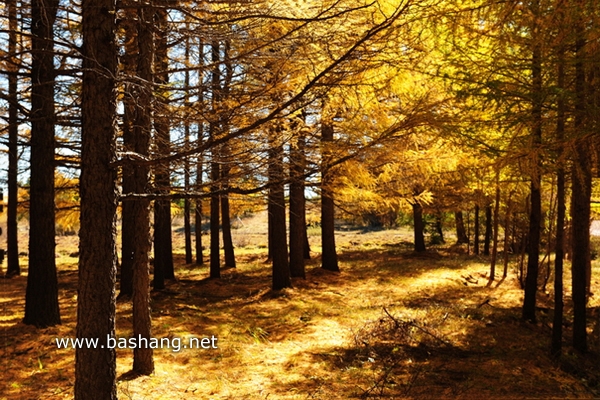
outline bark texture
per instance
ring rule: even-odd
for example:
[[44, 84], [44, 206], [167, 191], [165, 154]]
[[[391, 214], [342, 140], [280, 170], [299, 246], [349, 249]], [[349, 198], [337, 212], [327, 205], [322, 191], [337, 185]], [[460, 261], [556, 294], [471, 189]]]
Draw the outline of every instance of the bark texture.
[[115, 124], [116, 106], [115, 78], [117, 71], [117, 49], [115, 41], [116, 20], [115, 3], [111, 0], [82, 0], [83, 52], [82, 115], [82, 146], [80, 188], [81, 208], [80, 246], [77, 315], [77, 338], [98, 338], [105, 347], [93, 349], [83, 347], [76, 349], [75, 382], [74, 394], [76, 400], [117, 400], [116, 379], [116, 357], [115, 350], [107, 347], [105, 341], [108, 336], [115, 337], [115, 290], [117, 257], [115, 244], [117, 195], [116, 186], [116, 172], [111, 166], [115, 153], [116, 128]]

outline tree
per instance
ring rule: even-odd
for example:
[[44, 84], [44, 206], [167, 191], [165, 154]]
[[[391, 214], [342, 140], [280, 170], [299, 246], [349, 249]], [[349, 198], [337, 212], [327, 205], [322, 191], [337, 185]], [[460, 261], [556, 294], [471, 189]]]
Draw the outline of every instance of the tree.
[[[221, 223], [224, 253], [224, 265], [228, 268], [236, 268], [236, 263], [232, 238], [231, 225], [229, 185], [230, 174], [234, 162], [231, 156], [231, 152], [229, 147], [231, 142], [222, 146], [220, 157], [224, 161], [220, 173], [221, 185], [223, 193], [221, 197], [221, 212], [222, 216]], [[228, 100], [229, 96], [234, 72], [232, 62], [230, 58], [230, 49], [231, 45], [230, 40], [226, 40], [223, 51], [223, 62], [225, 70], [223, 79], [222, 88], [219, 88], [221, 94], [217, 100]], [[219, 128], [223, 131], [228, 130], [228, 122], [221, 114], [219, 117]], [[224, 110], [221, 110], [222, 115]]]
[[306, 231], [306, 215], [304, 174], [306, 165], [304, 121], [298, 118], [293, 121], [291, 128], [295, 131], [294, 140], [290, 145], [289, 157], [290, 161], [289, 218], [289, 248], [290, 272], [292, 277], [296, 277], [305, 278], [305, 253]]
[[17, 58], [17, 30], [18, 26], [17, 13], [17, 4], [16, 0], [7, 0], [9, 27], [8, 54], [10, 58], [7, 65], [8, 83], [9, 110], [8, 123], [8, 172], [7, 176], [8, 192], [7, 217], [7, 267], [6, 276], [11, 276], [20, 275], [18, 240], [17, 210], [18, 206], [18, 117], [18, 75], [19, 66]]
[[479, 255], [480, 251], [480, 216], [480, 208], [479, 204], [476, 203], [474, 209], [474, 233], [473, 252], [475, 255]]
[[[589, 231], [590, 217], [591, 186], [592, 180], [589, 147], [589, 142], [586, 130], [589, 126], [586, 117], [588, 99], [586, 95], [586, 65], [585, 61], [586, 53], [586, 42], [583, 16], [578, 14], [575, 21], [575, 82], [574, 125], [576, 140], [573, 163], [571, 173], [571, 185], [572, 189], [571, 202], [572, 237], [572, 288], [573, 310], [573, 347], [580, 352], [587, 352], [587, 320], [586, 316], [587, 294], [586, 287], [590, 245]], [[576, 13], [582, 13], [578, 9]]]
[[464, 223], [463, 212], [459, 210], [454, 212], [456, 229], [457, 243], [458, 244], [463, 244], [468, 243], [469, 240], [466, 231]]
[[493, 220], [492, 222], [493, 217], [492, 206], [490, 203], [485, 206], [485, 222], [484, 243], [484, 247], [483, 254], [489, 257], [490, 253], [490, 245], [492, 237], [492, 230]]
[[[150, 222], [150, 203], [148, 199], [142, 198], [133, 202], [132, 218], [135, 230], [133, 245], [133, 294], [132, 298], [133, 306], [133, 336], [151, 340], [151, 326], [149, 282]], [[152, 6], [145, 6], [138, 9], [138, 48], [137, 77], [139, 81], [137, 85], [137, 100], [133, 136], [134, 151], [141, 156], [148, 157], [152, 123], [151, 115], [152, 89], [149, 83], [152, 82], [152, 64], [154, 52], [153, 27], [153, 20], [154, 10]], [[154, 371], [153, 351], [151, 347], [137, 346], [134, 350], [133, 371], [140, 374], [149, 375]], [[135, 166], [133, 188], [135, 193], [147, 193], [149, 184], [149, 167], [141, 165]]]
[[[564, 308], [564, 302], [563, 298], [564, 294], [563, 282], [564, 264], [564, 249], [565, 239], [564, 235], [566, 212], [566, 176], [564, 164], [564, 152], [562, 144], [565, 138], [566, 108], [566, 100], [564, 95], [559, 95], [557, 103], [556, 140], [558, 144], [557, 158], [558, 162], [556, 174], [557, 180], [557, 202], [556, 225], [555, 252], [554, 293], [554, 311], [552, 329], [551, 354], [555, 356], [560, 356], [562, 349], [562, 332]], [[565, 88], [565, 57], [566, 49], [562, 37], [558, 43], [557, 66], [557, 86], [560, 90]], [[564, 27], [565, 10], [559, 10], [558, 19], [558, 23], [560, 27]]]
[[[170, 138], [170, 124], [168, 114], [168, 93], [167, 86], [169, 82], [168, 44], [167, 39], [168, 34], [167, 13], [166, 7], [155, 7], [155, 26], [156, 38], [154, 63], [154, 80], [157, 86], [156, 106], [154, 123], [155, 133], [155, 147], [158, 155], [167, 155], [171, 153]], [[164, 288], [164, 279], [175, 279], [172, 251], [171, 203], [169, 199], [157, 198], [154, 203], [154, 281], [153, 285], [154, 289], [159, 290]], [[156, 165], [154, 173], [154, 184], [159, 194], [168, 194], [170, 187], [170, 169], [168, 161]]]
[[[220, 146], [214, 146], [211, 151], [211, 162], [210, 169], [211, 184], [210, 207], [210, 277], [215, 279], [220, 278], [220, 221], [220, 187], [219, 182], [221, 174], [220, 165]], [[219, 63], [220, 57], [220, 46], [218, 42], [213, 42], [211, 46], [211, 60], [213, 64], [213, 68], [211, 74], [211, 110], [216, 114], [220, 93], [219, 87], [220, 77]], [[213, 120], [211, 120], [209, 128], [209, 140], [213, 140], [218, 137], [218, 124], [216, 115], [212, 115]]]
[[31, 123], [30, 215], [29, 261], [24, 323], [44, 327], [61, 324], [58, 300], [58, 284], [56, 272], [55, 251], [54, 152], [55, 146], [55, 115], [54, 88], [55, 76], [53, 50], [53, 26], [57, 14], [58, 0], [33, 0], [32, 5], [32, 57], [31, 76], [32, 82], [30, 119]]
[[[191, 214], [191, 199], [185, 197], [184, 202], [184, 228], [185, 250], [185, 256], [186, 264], [191, 264], [193, 259], [192, 250]], [[190, 180], [191, 176], [190, 165], [190, 160], [187, 156], [184, 161], [184, 190], [188, 193], [191, 189], [191, 184]], [[188, 151], [190, 143], [190, 122], [186, 120], [184, 123], [184, 149]], [[190, 60], [190, 42], [189, 37], [186, 38], [185, 53], [185, 64], [189, 66]], [[186, 68], [185, 75], [185, 79], [184, 84], [187, 89], [190, 85], [190, 72]], [[186, 92], [184, 101], [186, 109], [189, 109], [190, 105], [189, 98], [189, 92]]]
[[[527, 272], [523, 308], [523, 319], [531, 321], [536, 321], [535, 310], [539, 262], [539, 252], [542, 217], [541, 194], [541, 160], [534, 156], [533, 169], [531, 174], [529, 231]], [[540, 13], [539, 0], [534, 0], [531, 5], [531, 12], [534, 19], [531, 30], [532, 44], [531, 67], [532, 74], [531, 111], [532, 128], [531, 139], [535, 154], [539, 153], [539, 148], [542, 144], [542, 126], [543, 92], [542, 69], [541, 36], [537, 20]]]
[[268, 169], [269, 186], [268, 193], [269, 243], [270, 254], [272, 259], [272, 286], [273, 290], [280, 290], [287, 287], [291, 287], [291, 276], [289, 263], [287, 241], [286, 236], [286, 215], [284, 181], [284, 154], [282, 128], [278, 123], [275, 126], [270, 128], [268, 132], [268, 139], [269, 143], [268, 156], [269, 160]]
[[100, 338], [101, 348], [76, 348], [75, 383], [75, 400], [117, 399], [116, 386], [116, 354], [114, 349], [106, 345], [105, 338], [115, 336], [115, 287], [117, 258], [115, 245], [117, 200], [116, 171], [112, 163], [115, 159], [116, 128], [115, 123], [116, 108], [115, 77], [117, 73], [116, 19], [115, 4], [110, 0], [82, 0], [83, 57], [82, 104], [82, 145], [80, 187], [81, 209], [78, 297], [77, 302], [77, 338]]
[[322, 251], [322, 264], [321, 268], [331, 271], [339, 271], [335, 241], [335, 214], [333, 192], [332, 183], [333, 185], [332, 155], [330, 147], [334, 139], [334, 128], [332, 122], [327, 119], [327, 117], [322, 116], [321, 125], [322, 158], [321, 171], [321, 229]]
[[[133, 267], [136, 249], [134, 243], [136, 239], [137, 231], [135, 212], [136, 204], [132, 201], [123, 201], [121, 207], [121, 218], [122, 222], [121, 237], [121, 260], [119, 298], [130, 298], [133, 294]], [[126, 77], [134, 77], [137, 72], [139, 59], [138, 52], [138, 33], [137, 14], [133, 8], [125, 8], [122, 26], [124, 33], [124, 53], [121, 58], [123, 73]], [[123, 94], [123, 105], [124, 109], [122, 127], [123, 146], [125, 151], [136, 151], [136, 118], [138, 107], [137, 100], [139, 83], [134, 79], [125, 79]], [[122, 168], [122, 189], [124, 194], [136, 193], [136, 167], [127, 162]]]

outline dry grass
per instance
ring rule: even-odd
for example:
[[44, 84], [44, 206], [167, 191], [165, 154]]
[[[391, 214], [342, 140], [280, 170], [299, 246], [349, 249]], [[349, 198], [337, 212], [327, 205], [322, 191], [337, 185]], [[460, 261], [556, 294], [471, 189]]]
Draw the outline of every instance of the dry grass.
[[[320, 270], [318, 256], [309, 264], [307, 280], [294, 280], [294, 287], [277, 293], [271, 292], [269, 264], [264, 264], [266, 236], [261, 215], [246, 221], [234, 232], [239, 262], [238, 269], [224, 271], [222, 280], [207, 280], [207, 268], [184, 264], [181, 247], [183, 242], [176, 228], [175, 240], [178, 281], [170, 283], [166, 291], [152, 293], [153, 335], [157, 337], [218, 336], [218, 350], [156, 350], [156, 372], [151, 376], [118, 382], [120, 399], [299, 399], [396, 398], [592, 398], [598, 395], [596, 344], [589, 355], [581, 356], [568, 351], [561, 362], [554, 362], [548, 355], [551, 313], [548, 296], [540, 294], [540, 323], [527, 325], [519, 320], [522, 294], [514, 277], [506, 280], [498, 287], [487, 288], [486, 259], [454, 254], [444, 247], [418, 256], [401, 244], [411, 239], [408, 231], [341, 231], [337, 235], [342, 273], [336, 274]], [[73, 397], [74, 350], [56, 349], [55, 337], [74, 337], [76, 298], [76, 241], [74, 237], [60, 238], [57, 249], [63, 325], [40, 330], [21, 324], [26, 275], [0, 282], [0, 367], [3, 372], [0, 399], [60, 399]], [[118, 302], [117, 335], [126, 338], [131, 332], [131, 306]], [[118, 375], [124, 375], [132, 367], [131, 350], [118, 350]], [[311, 237], [312, 250], [319, 250], [318, 238]]]

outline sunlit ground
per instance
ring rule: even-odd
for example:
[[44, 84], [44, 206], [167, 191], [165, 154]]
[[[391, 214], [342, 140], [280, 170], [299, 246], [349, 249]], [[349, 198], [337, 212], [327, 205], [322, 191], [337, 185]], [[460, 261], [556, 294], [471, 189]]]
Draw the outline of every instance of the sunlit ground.
[[[263, 215], [244, 222], [234, 232], [239, 268], [224, 271], [222, 280], [206, 280], [207, 268], [184, 264], [182, 230], [174, 229], [178, 281], [169, 283], [167, 290], [152, 294], [153, 334], [156, 338], [218, 337], [218, 349], [181, 349], [178, 353], [165, 349], [155, 351], [156, 372], [151, 376], [119, 381], [118, 388], [120, 399], [335, 399], [358, 398], [592, 398], [598, 396], [597, 347], [599, 334], [596, 324], [597, 297], [591, 297], [590, 327], [591, 355], [574, 355], [569, 346], [570, 316], [565, 323], [565, 358], [557, 363], [548, 356], [552, 313], [551, 281], [539, 298], [538, 324], [520, 322], [522, 294], [515, 276], [515, 259], [511, 260], [509, 278], [488, 288], [489, 258], [464, 255], [455, 247], [449, 245], [433, 248], [424, 255], [415, 255], [405, 243], [412, 238], [407, 230], [370, 231], [339, 231], [337, 237], [342, 273], [330, 273], [319, 269], [317, 230], [311, 230], [313, 260], [309, 263], [307, 280], [294, 280], [294, 287], [278, 293], [270, 292], [270, 267], [266, 262], [266, 232]], [[2, 371], [0, 399], [49, 399], [72, 398], [74, 379], [74, 349], [57, 349], [54, 338], [75, 336], [77, 242], [75, 237], [60, 237], [57, 249], [63, 326], [39, 330], [22, 324], [26, 276], [0, 281], [0, 367]], [[128, 337], [131, 333], [131, 306], [118, 302], [117, 337]], [[131, 350], [118, 350], [118, 376], [126, 374], [132, 366]], [[598, 288], [597, 273], [592, 284]]]

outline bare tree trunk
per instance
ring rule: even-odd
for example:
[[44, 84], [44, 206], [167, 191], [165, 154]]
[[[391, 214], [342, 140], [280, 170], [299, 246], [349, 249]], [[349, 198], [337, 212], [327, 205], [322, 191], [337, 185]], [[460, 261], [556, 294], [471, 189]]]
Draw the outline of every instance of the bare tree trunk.
[[493, 238], [491, 258], [490, 267], [490, 272], [489, 285], [495, 280], [496, 265], [498, 249], [499, 224], [500, 200], [500, 181], [499, 183], [500, 176], [500, 172], [499, 168], [496, 172], [495, 193], [495, 198], [493, 216]]
[[30, 180], [30, 215], [29, 260], [24, 323], [42, 327], [52, 326], [61, 323], [58, 299], [58, 287], [55, 256], [55, 218], [54, 183], [55, 115], [54, 94], [55, 80], [53, 34], [53, 27], [58, 7], [58, 0], [33, 0], [32, 5], [32, 55], [31, 78], [32, 82], [31, 97], [31, 157]]
[[301, 128], [295, 124], [293, 128], [295, 131], [295, 140], [290, 147], [290, 173], [291, 177], [290, 188], [289, 225], [290, 269], [292, 277], [296, 277], [305, 278], [305, 266], [304, 251], [306, 231], [305, 221], [306, 219], [305, 215], [304, 172], [306, 160], [304, 149], [305, 141], [304, 134]]
[[[220, 278], [220, 188], [220, 179], [221, 175], [220, 166], [220, 146], [214, 146], [211, 150], [211, 169], [210, 173], [211, 177], [210, 216], [210, 278]], [[209, 128], [209, 132], [210, 140], [214, 140], [217, 135], [217, 131], [218, 119], [216, 114], [220, 93], [220, 72], [219, 68], [220, 54], [220, 45], [216, 40], [211, 47], [211, 60], [214, 66], [211, 75], [212, 109], [213, 113]]]
[[[204, 262], [202, 232], [202, 218], [203, 214], [202, 205], [202, 199], [198, 198], [195, 202], [195, 246], [196, 264], [201, 266]], [[203, 152], [197, 155], [196, 168], [196, 190], [200, 191], [202, 187], [203, 162]], [[201, 146], [203, 141], [204, 129], [205, 124], [200, 122], [198, 125], [198, 130], [196, 142], [196, 146]], [[199, 58], [199, 64], [203, 66], [204, 60], [204, 45], [201, 41], [198, 46]], [[202, 90], [199, 90], [198, 97], [198, 103], [201, 104], [204, 98], [204, 94]], [[204, 78], [203, 73], [200, 78], [200, 80]]]
[[[133, 214], [134, 208], [134, 201], [124, 201], [121, 206], [121, 219], [122, 223], [121, 236], [121, 256], [120, 277], [119, 298], [130, 298], [133, 294], [133, 283], [134, 243], [136, 232], [136, 227]], [[121, 58], [124, 74], [131, 76], [137, 73], [138, 63], [138, 39], [137, 12], [132, 8], [124, 8], [125, 17], [122, 23], [125, 37], [124, 44], [125, 52]], [[123, 103], [124, 111], [122, 128], [123, 146], [128, 151], [135, 151], [135, 145], [136, 137], [134, 131], [138, 92], [137, 83], [125, 81]], [[124, 194], [135, 193], [135, 166], [126, 163], [122, 168], [122, 190]]]
[[475, 204], [474, 217], [474, 235], [473, 252], [476, 256], [480, 254], [480, 220], [479, 216], [480, 212], [480, 208], [478, 204]]
[[[151, 323], [149, 287], [149, 254], [151, 246], [150, 227], [150, 201], [145, 199], [133, 200], [132, 219], [134, 224], [133, 257], [133, 294], [132, 298], [133, 308], [133, 336], [151, 340]], [[134, 151], [148, 157], [152, 124], [151, 114], [152, 88], [148, 85], [152, 80], [152, 63], [154, 51], [153, 28], [153, 6], [145, 6], [138, 9], [138, 51], [137, 74], [141, 83], [138, 89], [137, 103], [134, 127]], [[134, 350], [133, 371], [139, 374], [150, 375], [154, 370], [153, 349], [148, 346], [137, 346]], [[134, 193], [148, 193], [149, 177], [149, 168], [143, 165], [134, 167]]]
[[116, 104], [115, 77], [117, 73], [116, 16], [114, 0], [82, 0], [83, 57], [82, 114], [82, 144], [80, 184], [81, 214], [79, 269], [77, 308], [77, 338], [99, 338], [101, 348], [76, 348], [75, 379], [74, 396], [76, 400], [117, 400], [115, 349], [108, 346], [104, 339], [115, 335], [115, 290], [117, 257], [115, 244], [117, 199], [116, 172], [111, 165], [115, 158], [116, 128], [115, 120]]
[[417, 252], [422, 252], [426, 251], [424, 236], [424, 232], [423, 211], [421, 204], [416, 201], [412, 204], [414, 224], [414, 250]]
[[[221, 176], [223, 192], [221, 198], [222, 230], [225, 267], [232, 268], [236, 267], [235, 255], [232, 237], [231, 226], [230, 206], [229, 199], [229, 177], [232, 161], [230, 158], [230, 141], [222, 146], [221, 156], [224, 163], [221, 169]], [[233, 77], [233, 67], [229, 58], [230, 48], [230, 41], [225, 42], [223, 57], [225, 70], [223, 86], [221, 91], [225, 99], [229, 96], [231, 81]], [[227, 123], [220, 116], [220, 126], [223, 131], [228, 130]]]
[[487, 256], [490, 255], [490, 245], [492, 237], [493, 214], [492, 209], [492, 205], [488, 204], [485, 208], [485, 224], [484, 243], [484, 247], [483, 254]]
[[[195, 246], [196, 264], [201, 266], [204, 262], [202, 234], [202, 199], [198, 198], [195, 202]], [[196, 186], [197, 190], [200, 190], [202, 186], [203, 160], [203, 155], [199, 153], [196, 163]], [[202, 142], [203, 128], [203, 124], [198, 124], [198, 132], [197, 145], [200, 146]]]
[[510, 218], [511, 212], [511, 207], [512, 191], [509, 195], [507, 202], [504, 226], [504, 244], [503, 249], [504, 253], [503, 262], [503, 280], [507, 277], [508, 273], [509, 255], [509, 239], [510, 235], [509, 234], [511, 221]]
[[269, 148], [268, 153], [269, 161], [268, 170], [269, 188], [268, 201], [270, 205], [269, 222], [270, 235], [271, 239], [270, 246], [270, 251], [272, 258], [272, 286], [273, 290], [280, 290], [287, 287], [291, 287], [291, 279], [286, 236], [286, 219], [284, 181], [284, 152], [281, 128], [278, 126], [269, 131]]
[[445, 243], [445, 240], [443, 230], [443, 216], [442, 212], [438, 212], [435, 216], [435, 228], [438, 235], [440, 239], [440, 243]]
[[332, 123], [327, 121], [321, 121], [321, 139], [323, 148], [322, 153], [322, 159], [321, 172], [322, 176], [321, 183], [321, 226], [322, 248], [322, 268], [331, 271], [339, 271], [335, 240], [335, 216], [333, 192], [332, 186], [333, 182], [333, 172], [330, 165], [331, 153], [328, 147], [334, 138], [334, 129]]
[[[225, 267], [230, 268], [236, 268], [236, 264], [231, 228], [230, 208], [229, 201], [229, 195], [225, 192], [221, 197], [222, 230], [223, 239], [224, 255], [224, 259]], [[228, 175], [228, 171], [223, 171], [223, 175]]]
[[[193, 259], [192, 250], [191, 216], [191, 200], [188, 198], [184, 198], [184, 228], [185, 254], [186, 264], [191, 264]], [[190, 160], [187, 156], [184, 161], [184, 185], [186, 193], [190, 191], [190, 177], [191, 173], [190, 168]], [[190, 75], [188, 70], [186, 70], [184, 83], [186, 88], [185, 101], [186, 110], [190, 109], [191, 105], [189, 101], [190, 79]], [[184, 123], [184, 149], [189, 151], [190, 145], [190, 123], [186, 120]], [[185, 58], [186, 65], [189, 65], [190, 61], [190, 40], [188, 36], [186, 39]]]
[[575, 132], [579, 137], [575, 147], [575, 152], [571, 174], [572, 187], [571, 206], [572, 234], [572, 288], [573, 310], [573, 347], [580, 352], [587, 352], [587, 291], [586, 284], [590, 244], [589, 235], [591, 184], [590, 155], [588, 151], [589, 142], [581, 137], [585, 137], [585, 119], [586, 107], [585, 80], [584, 51], [585, 41], [581, 16], [579, 16], [576, 28], [576, 50], [575, 73]]
[[[168, 84], [169, 78], [168, 73], [167, 14], [166, 8], [156, 7], [156, 29], [157, 33], [155, 63], [155, 82], [159, 85], [156, 98], [155, 141], [158, 154], [167, 156], [170, 152], [170, 125], [167, 108], [167, 89], [163, 86]], [[175, 279], [172, 252], [171, 204], [169, 200], [156, 199], [154, 205], [154, 289], [164, 289], [164, 279]], [[155, 185], [159, 193], [168, 193], [170, 188], [170, 165], [158, 165], [155, 170]]]
[[[186, 264], [191, 264], [193, 260], [192, 247], [191, 217], [191, 200], [187, 198], [184, 201], [184, 228], [185, 250], [185, 256]], [[188, 192], [191, 188], [190, 184], [189, 167], [189, 162], [186, 158], [186, 170], [184, 179], [184, 183], [186, 192]], [[187, 128], [189, 134], [189, 125]], [[189, 142], [189, 135], [187, 139]]]
[[463, 212], [461, 211], [457, 211], [454, 213], [455, 217], [456, 231], [457, 240], [457, 244], [464, 244], [468, 243], [469, 239], [465, 228], [463, 216]]
[[[542, 105], [543, 101], [542, 86], [542, 58], [538, 34], [538, 25], [534, 23], [532, 35], [534, 35], [531, 64], [532, 70], [532, 107], [531, 116], [533, 125], [531, 135], [534, 155], [533, 166], [530, 189], [530, 205], [528, 258], [523, 307], [523, 319], [534, 322], [536, 318], [535, 312], [539, 261], [539, 250], [540, 244], [542, 211], [541, 206], [541, 164], [537, 155], [540, 151], [539, 147], [542, 143]], [[537, 17], [539, 13], [539, 4], [537, 0], [531, 5], [533, 15]]]
[[17, 74], [19, 70], [17, 56], [17, 31], [18, 27], [17, 12], [17, 4], [16, 0], [7, 0], [9, 25], [8, 54], [10, 58], [7, 64], [8, 80], [8, 99], [9, 103], [8, 130], [8, 172], [7, 176], [8, 192], [7, 217], [7, 277], [15, 276], [21, 273], [19, 262], [17, 209], [18, 209], [18, 104], [18, 79]]
[[[564, 96], [560, 93], [557, 103], [557, 119], [556, 138], [558, 143], [557, 166], [557, 205], [556, 228], [555, 257], [554, 292], [554, 311], [552, 329], [551, 354], [556, 357], [560, 355], [562, 351], [562, 333], [564, 302], [563, 298], [564, 294], [563, 280], [564, 266], [564, 235], [566, 211], [565, 196], [565, 173], [563, 157], [563, 144], [565, 133], [566, 111], [566, 104]], [[564, 89], [565, 85], [565, 47], [561, 44], [558, 51], [558, 60], [557, 85], [559, 90]], [[560, 10], [559, 19], [564, 22], [564, 14]]]

